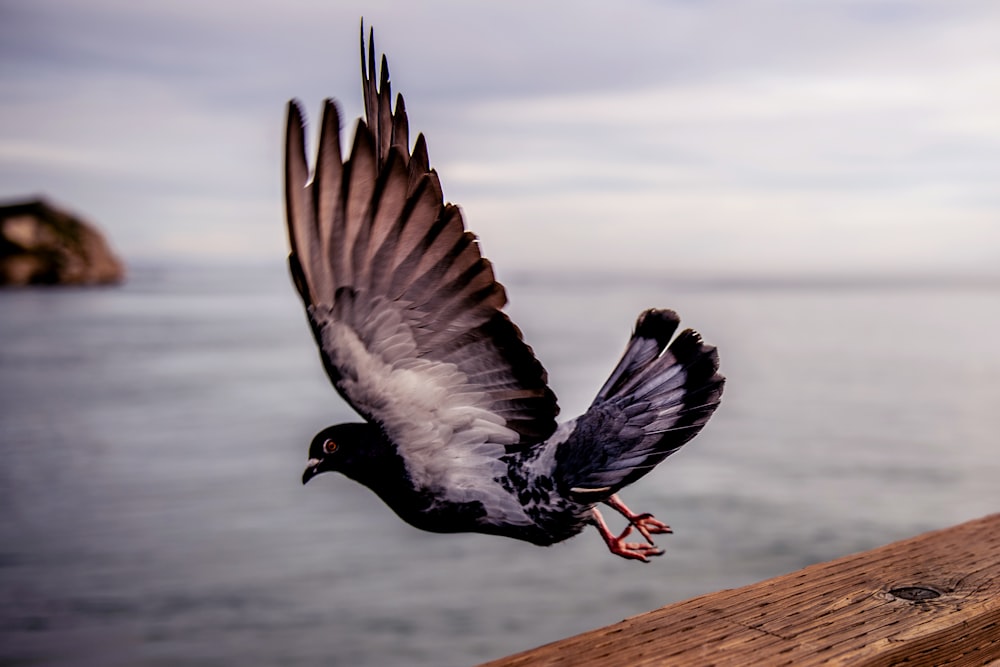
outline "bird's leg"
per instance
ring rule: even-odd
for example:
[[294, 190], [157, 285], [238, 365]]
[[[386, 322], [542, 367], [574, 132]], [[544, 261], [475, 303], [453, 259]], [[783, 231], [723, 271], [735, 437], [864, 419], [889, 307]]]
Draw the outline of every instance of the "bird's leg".
[[650, 544], [654, 544], [650, 534], [668, 534], [673, 532], [671, 528], [667, 525], [654, 518], [651, 513], [636, 514], [629, 509], [616, 494], [611, 496], [604, 502], [610, 507], [614, 509], [624, 516], [639, 532]]
[[625, 538], [631, 533], [634, 524], [628, 525], [620, 535], [616, 536], [611, 532], [597, 508], [592, 508], [591, 513], [591, 521], [596, 527], [612, 553], [627, 559], [634, 559], [649, 562], [648, 558], [652, 556], [658, 556], [663, 554], [663, 550], [656, 547], [652, 543], [648, 544], [637, 542], [624, 542]]

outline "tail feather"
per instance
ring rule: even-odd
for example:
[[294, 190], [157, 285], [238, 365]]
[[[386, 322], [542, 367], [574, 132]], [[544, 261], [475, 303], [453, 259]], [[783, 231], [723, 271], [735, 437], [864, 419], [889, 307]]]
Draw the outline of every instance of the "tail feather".
[[707, 422], [720, 402], [725, 379], [718, 373], [719, 363], [717, 349], [704, 343], [699, 334], [689, 329], [670, 340], [680, 321], [675, 312], [667, 310], [647, 310], [639, 316], [635, 330], [620, 361], [586, 413], [578, 419], [574, 431], [557, 451], [557, 474], [571, 493], [579, 493], [582, 501], [593, 502], [597, 496], [609, 496], [642, 476], [696, 435]]
[[633, 334], [620, 361], [594, 399], [594, 405], [601, 402], [625, 389], [624, 385], [641, 371], [649, 366], [663, 351], [680, 322], [679, 316], [673, 310], [657, 310], [651, 309], [640, 314]]

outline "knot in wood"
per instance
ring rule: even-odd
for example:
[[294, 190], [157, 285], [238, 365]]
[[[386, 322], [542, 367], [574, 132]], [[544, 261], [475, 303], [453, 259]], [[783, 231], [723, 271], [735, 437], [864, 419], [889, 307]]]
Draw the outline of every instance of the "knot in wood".
[[905, 586], [888, 590], [889, 594], [897, 598], [902, 600], [920, 602], [940, 597], [941, 593], [931, 588], [924, 586]]

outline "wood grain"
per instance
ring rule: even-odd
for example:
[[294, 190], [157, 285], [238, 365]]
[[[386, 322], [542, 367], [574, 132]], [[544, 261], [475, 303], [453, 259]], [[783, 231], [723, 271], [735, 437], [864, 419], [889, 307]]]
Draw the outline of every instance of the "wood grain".
[[637, 666], [646, 665], [860, 665], [957, 666], [989, 664], [1000, 659], [1000, 513], [853, 555], [737, 589], [725, 590], [673, 604], [615, 624], [489, 663], [488, 667], [567, 665]]

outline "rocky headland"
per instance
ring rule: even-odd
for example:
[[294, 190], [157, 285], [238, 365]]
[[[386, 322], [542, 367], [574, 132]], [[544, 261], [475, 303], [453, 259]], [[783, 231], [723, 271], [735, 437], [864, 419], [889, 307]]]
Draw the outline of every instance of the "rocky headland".
[[16, 202], [0, 203], [0, 286], [51, 285], [102, 285], [121, 283], [125, 274], [124, 265], [114, 254], [102, 234], [91, 224], [38, 198]]

